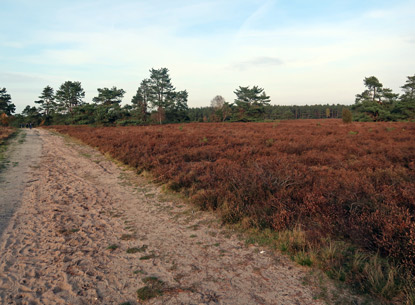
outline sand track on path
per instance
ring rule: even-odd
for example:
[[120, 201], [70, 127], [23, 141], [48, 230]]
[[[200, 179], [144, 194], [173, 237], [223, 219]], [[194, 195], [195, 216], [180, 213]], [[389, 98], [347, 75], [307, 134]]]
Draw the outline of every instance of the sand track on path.
[[262, 252], [260, 248], [246, 245], [226, 228], [221, 227], [214, 215], [193, 209], [176, 198], [166, 195], [143, 178], [113, 163], [93, 149], [41, 129], [33, 131], [40, 137], [43, 145], [40, 162], [31, 168], [30, 179], [25, 185], [20, 205], [1, 236], [0, 253], [0, 304], [120, 304], [124, 302], [139, 303], [136, 292], [138, 288], [146, 286], [144, 278], [152, 276], [160, 279], [163, 295], [148, 300], [145, 304], [321, 304], [313, 299], [311, 288], [301, 285], [305, 270], [294, 266], [285, 258]]

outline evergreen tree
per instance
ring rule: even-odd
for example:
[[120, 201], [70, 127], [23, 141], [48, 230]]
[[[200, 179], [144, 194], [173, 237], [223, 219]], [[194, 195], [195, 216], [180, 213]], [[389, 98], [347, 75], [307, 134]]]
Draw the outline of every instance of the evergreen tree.
[[2, 88], [1, 90], [0, 88], [0, 112], [4, 112], [7, 115], [12, 115], [15, 111], [16, 107], [15, 106], [11, 101], [11, 95], [7, 93], [6, 88]]
[[389, 88], [383, 89], [383, 86], [375, 76], [373, 76], [364, 78], [364, 84], [367, 89], [360, 94], [356, 95], [356, 99], [355, 103], [351, 108], [357, 113], [357, 120], [362, 121], [385, 121], [391, 119], [390, 107], [396, 97], [396, 96]]
[[99, 120], [103, 118], [100, 117], [100, 113], [98, 109], [100, 107], [104, 107], [99, 105], [86, 103], [73, 108], [73, 112], [71, 116], [71, 118], [67, 118], [66, 122], [72, 124], [76, 124], [83, 125], [100, 123]]
[[133, 108], [134, 108], [137, 114], [138, 119], [143, 122], [147, 122], [147, 113], [149, 102], [150, 101], [152, 92], [151, 93], [150, 79], [144, 79], [141, 83], [139, 88], [137, 90], [136, 94], [132, 99]]
[[263, 88], [259, 88], [258, 86], [253, 86], [252, 88], [239, 86], [241, 87], [234, 91], [237, 97], [234, 101], [236, 105], [236, 115], [235, 119], [241, 121], [248, 121], [257, 120], [261, 118], [265, 111], [265, 106], [269, 104], [270, 101], [269, 96], [266, 95]]
[[153, 109], [163, 108], [164, 109], [170, 106], [173, 102], [172, 100], [175, 89], [172, 84], [169, 74], [169, 70], [166, 68], [162, 68], [158, 69], [150, 69], [150, 80], [149, 84], [151, 89], [150, 100], [149, 99], [150, 105]]
[[399, 95], [400, 94], [393, 93], [392, 89], [388, 88], [383, 88], [381, 92], [381, 96], [382, 104], [389, 106], [393, 105], [398, 99]]
[[110, 106], [108, 105], [120, 104], [125, 93], [126, 92], [122, 89], [117, 89], [115, 86], [110, 89], [108, 88], [98, 88], [98, 96], [93, 98], [93, 102], [100, 104]]
[[96, 107], [95, 114], [95, 121], [99, 124], [101, 124], [105, 126], [113, 125], [119, 119], [121, 119], [123, 114], [120, 105], [117, 103], [115, 103], [111, 105], [99, 105]]
[[165, 118], [165, 109], [172, 106], [175, 89], [172, 84], [168, 72], [170, 71], [166, 68], [154, 69], [153, 67], [150, 71], [150, 80], [149, 85], [151, 89], [149, 97], [149, 104], [152, 109], [157, 111], [158, 115], [157, 116], [158, 121], [160, 125]]
[[82, 99], [85, 97], [85, 92], [81, 85], [81, 82], [77, 81], [73, 82], [69, 81], [64, 82], [57, 91], [55, 97], [59, 104], [59, 105], [64, 112], [68, 112], [72, 114], [73, 108], [84, 103]]
[[391, 112], [399, 119], [406, 120], [410, 119], [411, 120], [415, 120], [415, 75], [413, 76], [408, 76], [405, 84], [401, 87], [404, 92], [400, 97], [398, 101], [395, 103], [394, 107]]
[[383, 86], [375, 76], [370, 76], [372, 77], [366, 77], [364, 80], [364, 84], [368, 89], [370, 93], [372, 100], [373, 101], [378, 100], [380, 103], [380, 99], [381, 95], [380, 94]]
[[187, 101], [188, 97], [188, 93], [186, 90], [182, 91], [172, 93], [172, 102], [166, 109], [166, 116], [169, 122], [181, 122], [190, 120], [187, 114], [188, 108]]
[[55, 101], [54, 92], [53, 88], [49, 86], [46, 86], [43, 90], [41, 95], [39, 97], [40, 100], [34, 102], [40, 104], [39, 109], [38, 109], [40, 113], [47, 117], [54, 111], [56, 110], [57, 104]]
[[406, 82], [401, 88], [403, 89], [404, 93], [401, 97], [401, 100], [412, 101], [415, 99], [415, 75], [413, 76], [408, 76]]
[[368, 90], [366, 90], [361, 93], [362, 94], [357, 94], [355, 100], [355, 102], [356, 104], [363, 101], [370, 100], [370, 91]]
[[41, 121], [41, 115], [36, 107], [27, 105], [22, 112], [23, 117], [25, 117], [25, 121], [26, 123], [30, 123], [34, 125], [39, 125]]
[[135, 100], [137, 104], [141, 101], [143, 109], [145, 101], [146, 103], [157, 114], [152, 117], [157, 119], [159, 124], [160, 124], [166, 119], [173, 122], [183, 121], [188, 120], [187, 111], [187, 101], [188, 95], [187, 91], [181, 91], [177, 92], [172, 84], [167, 68], [161, 68], [159, 69], [150, 69], [150, 78], [143, 81], [138, 91], [138, 94]]

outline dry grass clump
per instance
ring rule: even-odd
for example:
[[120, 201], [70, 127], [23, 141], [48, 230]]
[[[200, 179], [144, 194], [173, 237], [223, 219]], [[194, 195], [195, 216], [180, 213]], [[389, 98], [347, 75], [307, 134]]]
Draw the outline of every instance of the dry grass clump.
[[247, 243], [263, 245], [278, 249], [284, 253], [288, 254], [292, 260], [304, 266], [315, 266], [322, 270], [331, 278], [347, 284], [355, 292], [362, 294], [372, 295], [377, 297], [379, 302], [383, 304], [389, 304], [392, 302], [402, 304], [414, 304], [415, 288], [412, 273], [396, 263], [390, 260], [383, 258], [377, 253], [368, 252], [358, 248], [350, 243], [342, 241], [337, 241], [330, 238], [321, 239], [317, 241], [308, 235], [308, 233], [298, 226], [292, 230], [286, 230], [279, 232], [274, 232], [267, 230], [260, 230], [254, 229], [248, 230], [249, 238], [248, 236]]

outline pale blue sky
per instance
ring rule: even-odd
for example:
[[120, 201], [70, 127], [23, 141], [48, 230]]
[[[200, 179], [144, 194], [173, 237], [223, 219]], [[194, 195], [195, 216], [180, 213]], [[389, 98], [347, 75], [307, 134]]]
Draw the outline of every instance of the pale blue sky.
[[374, 75], [386, 86], [399, 93], [408, 75], [415, 75], [415, 1], [398, 0], [394, 1], [319, 1], [237, 0], [207, 1], [163, 0], [143, 1], [121, 0], [114, 1], [82, 0], [63, 1], [51, 0], [0, 0], [0, 87], [6, 87], [19, 112], [28, 104], [33, 105], [44, 87], [50, 84], [55, 90], [66, 80], [81, 81], [86, 93], [85, 101], [90, 102], [97, 93], [97, 88], [117, 86], [127, 91], [123, 103], [129, 103], [141, 81], [148, 77], [150, 68], [168, 67], [173, 83], [178, 90], [189, 90], [189, 107], [208, 106], [214, 96], [220, 94], [230, 102], [234, 99], [233, 91], [239, 86], [257, 85], [264, 88], [274, 105], [333, 103], [350, 104], [354, 102], [354, 95], [363, 91], [363, 77]]

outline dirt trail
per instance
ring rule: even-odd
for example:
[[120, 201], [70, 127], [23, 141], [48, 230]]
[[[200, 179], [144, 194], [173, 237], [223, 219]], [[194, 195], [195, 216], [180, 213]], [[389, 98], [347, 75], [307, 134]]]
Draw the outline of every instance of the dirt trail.
[[[93, 149], [67, 140], [43, 130], [28, 131], [27, 146], [41, 140], [43, 144], [40, 162], [31, 168], [30, 181], [25, 183], [20, 206], [6, 228], [0, 241], [0, 304], [119, 304], [126, 302], [138, 304], [137, 289], [147, 286], [159, 289], [164, 294], [148, 300], [145, 304], [321, 304], [313, 299], [311, 288], [301, 284], [305, 271], [294, 266], [284, 257], [277, 257], [258, 247], [248, 246], [220, 225], [213, 215], [195, 210], [176, 199], [163, 194], [158, 187], [150, 184], [143, 178], [111, 162]], [[25, 157], [18, 157], [19, 166]]]
[[9, 221], [20, 204], [23, 192], [27, 184], [31, 183], [30, 172], [32, 168], [37, 166], [41, 155], [42, 141], [41, 141], [38, 130], [26, 130], [22, 129], [16, 138], [10, 141], [6, 161], [3, 165], [5, 168], [1, 171], [0, 176], [0, 236], [1, 236]]

